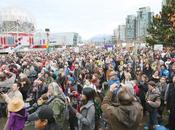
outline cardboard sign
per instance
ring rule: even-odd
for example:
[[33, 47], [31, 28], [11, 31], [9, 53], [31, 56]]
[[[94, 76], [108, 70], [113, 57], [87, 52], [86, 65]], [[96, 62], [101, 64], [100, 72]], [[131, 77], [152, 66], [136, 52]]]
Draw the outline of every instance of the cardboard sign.
[[157, 50], [162, 51], [163, 49], [163, 45], [159, 44], [155, 44], [157, 45], [154, 45], [154, 50]]
[[79, 53], [80, 52], [79, 47], [75, 47], [74, 50], [75, 53]]

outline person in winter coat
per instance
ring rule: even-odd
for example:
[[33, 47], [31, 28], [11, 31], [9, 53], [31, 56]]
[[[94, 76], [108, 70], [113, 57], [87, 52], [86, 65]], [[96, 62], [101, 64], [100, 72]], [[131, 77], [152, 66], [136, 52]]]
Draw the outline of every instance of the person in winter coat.
[[160, 92], [157, 87], [155, 82], [153, 81], [149, 81], [148, 86], [148, 91], [146, 95], [146, 106], [148, 113], [149, 111], [149, 116], [148, 127], [145, 127], [145, 129], [154, 130], [155, 127], [158, 123], [157, 117], [158, 113], [157, 111], [160, 106], [161, 102], [160, 96]]
[[140, 94], [139, 97], [141, 101], [141, 103], [143, 107], [143, 113], [145, 116], [146, 112], [146, 108], [145, 110], [146, 106], [145, 96], [148, 90], [148, 84], [147, 86], [148, 78], [147, 76], [143, 74], [141, 77], [141, 81], [139, 83]]
[[40, 96], [41, 98], [41, 94], [42, 95], [48, 91], [48, 87], [46, 83], [45, 82], [43, 77], [39, 78], [38, 79], [34, 81], [34, 85], [32, 89], [32, 93], [31, 91], [32, 95], [31, 93], [32, 97], [33, 95], [32, 99], [33, 97], [36, 102], [39, 98]]
[[[114, 91], [116, 91], [117, 90], [119, 86], [116, 84], [112, 84], [114, 85], [110, 86], [110, 90], [108, 92], [107, 97], [106, 95], [103, 101], [101, 107], [108, 124], [108, 130], [129, 130], [127, 129], [133, 130], [137, 130], [142, 119], [143, 115], [143, 109], [140, 103], [131, 95], [129, 90], [125, 87], [122, 87], [118, 93], [119, 94], [114, 95]], [[118, 103], [114, 103], [111, 101], [113, 96], [118, 99]]]
[[158, 83], [160, 79], [159, 72], [157, 69], [153, 74], [151, 80], [155, 82], [156, 83]]
[[37, 115], [36, 114], [34, 118], [35, 122], [35, 128], [39, 129], [40, 130], [62, 130], [56, 122], [54, 118], [54, 114], [52, 110], [49, 106], [44, 105], [44, 107], [43, 105]]
[[66, 99], [64, 94], [62, 90], [56, 82], [51, 82], [53, 83], [50, 83], [48, 87], [48, 91], [47, 94], [49, 98], [47, 103], [49, 107], [53, 110], [54, 117], [56, 121], [62, 129], [67, 130], [68, 128], [68, 118], [69, 114], [68, 109], [66, 103]]
[[95, 90], [90, 87], [87, 87], [83, 89], [82, 100], [82, 104], [83, 104], [81, 108], [80, 109], [80, 113], [70, 105], [69, 106], [70, 111], [74, 112], [75, 113], [77, 118], [78, 118], [78, 128], [79, 126], [78, 130], [95, 130], [95, 111], [94, 100], [93, 102], [95, 95]]
[[7, 130], [23, 130], [25, 123], [27, 119], [28, 114], [25, 108], [24, 109], [24, 104], [23, 100], [22, 100], [19, 98], [13, 98], [13, 100], [9, 101], [8, 108], [9, 114], [8, 121]]
[[19, 90], [21, 86], [21, 84], [19, 83], [14, 83], [11, 87], [11, 88], [10, 92], [6, 93], [2, 93], [1, 97], [2, 96], [5, 100], [5, 102], [8, 104], [10, 101], [11, 100], [14, 98], [18, 98], [22, 100], [23, 100], [23, 97], [20, 91]]
[[153, 71], [150, 64], [148, 63], [144, 66], [143, 71], [143, 75], [144, 73], [147, 77], [151, 78]]
[[161, 105], [160, 106], [158, 109], [159, 119], [159, 123], [163, 122], [162, 121], [162, 115], [164, 110], [165, 104], [166, 106], [167, 93], [168, 89], [167, 91], [168, 87], [168, 84], [166, 82], [166, 76], [165, 78], [164, 76], [160, 78], [160, 82], [158, 84], [158, 88], [160, 92]]
[[23, 96], [23, 99], [26, 100], [27, 99], [29, 95], [29, 91], [31, 88], [31, 82], [30, 81], [25, 74], [20, 74], [20, 82], [21, 86], [20, 89], [19, 89]]
[[28, 121], [32, 121], [36, 114], [38, 114], [38, 113], [40, 109], [43, 105], [46, 105], [47, 100], [48, 102], [48, 98], [47, 94], [43, 94], [37, 101], [38, 102], [34, 104], [29, 108], [27, 109], [28, 111], [29, 112], [33, 110], [37, 110], [35, 112], [31, 113], [28, 117]]
[[[11, 87], [11, 88], [10, 92], [6, 93], [2, 93], [1, 95], [7, 104], [9, 104], [9, 102], [15, 98], [19, 98], [19, 99], [23, 100], [23, 97], [20, 91], [19, 92], [20, 84], [18, 83], [14, 83]], [[8, 121], [7, 119], [5, 126], [4, 125], [4, 130], [8, 129], [7, 128]]]
[[175, 76], [173, 76], [173, 83], [170, 83], [169, 85], [167, 97], [167, 107], [170, 112], [169, 119], [169, 123], [168, 121], [169, 125], [169, 129], [171, 130], [175, 130]]

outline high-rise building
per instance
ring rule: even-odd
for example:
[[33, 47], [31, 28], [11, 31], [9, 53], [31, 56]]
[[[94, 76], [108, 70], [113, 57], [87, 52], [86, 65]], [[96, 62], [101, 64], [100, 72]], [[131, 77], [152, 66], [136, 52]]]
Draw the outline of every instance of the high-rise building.
[[163, 0], [162, 3], [162, 5], [166, 5], [167, 4], [167, 0]]
[[148, 34], [147, 30], [149, 26], [150, 22], [151, 23], [153, 15], [154, 15], [153, 12], [152, 13], [150, 7], [141, 7], [143, 8], [139, 8], [139, 10], [137, 12], [136, 28], [136, 38], [139, 39], [144, 39]]
[[126, 19], [126, 40], [129, 41], [127, 42], [132, 41], [136, 39], [136, 16], [134, 15], [128, 15]]
[[119, 25], [117, 29], [114, 30], [114, 40], [118, 42], [125, 42], [126, 40], [126, 25]]
[[174, 0], [162, 0], [162, 4], [163, 6], [167, 5], [172, 1]]

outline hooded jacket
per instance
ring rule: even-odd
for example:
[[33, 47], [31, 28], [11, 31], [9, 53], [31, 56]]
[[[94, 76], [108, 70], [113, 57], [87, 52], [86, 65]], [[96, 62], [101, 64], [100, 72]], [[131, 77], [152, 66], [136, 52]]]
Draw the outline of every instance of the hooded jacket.
[[91, 100], [87, 102], [87, 104], [82, 106], [80, 110], [80, 113], [77, 113], [76, 115], [79, 121], [78, 122], [79, 126], [79, 130], [95, 130], [95, 107], [93, 101], [92, 102]]
[[121, 104], [115, 105], [115, 106], [110, 103], [111, 102], [112, 94], [108, 93], [109, 94], [105, 97], [101, 107], [105, 117], [109, 126], [108, 125], [108, 130], [129, 130], [127, 129], [133, 130], [137, 130], [142, 119], [143, 115], [143, 109], [139, 102], [135, 101], [132, 101], [131, 103], [123, 105]]

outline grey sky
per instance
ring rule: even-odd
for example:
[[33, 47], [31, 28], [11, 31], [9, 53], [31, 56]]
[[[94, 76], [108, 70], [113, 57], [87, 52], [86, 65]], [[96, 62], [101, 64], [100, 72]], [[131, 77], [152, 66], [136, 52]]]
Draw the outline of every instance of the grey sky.
[[23, 8], [29, 12], [36, 18], [37, 28], [39, 29], [50, 28], [51, 32], [69, 32], [67, 31], [75, 32], [79, 32], [83, 39], [87, 39], [95, 35], [100, 34], [112, 34], [114, 29], [120, 24], [125, 24], [125, 19], [127, 14], [135, 14], [139, 7], [150, 6], [153, 12], [158, 13], [161, 9], [162, 0], [1, 0], [0, 5], [0, 10], [6, 7], [13, 6]]

